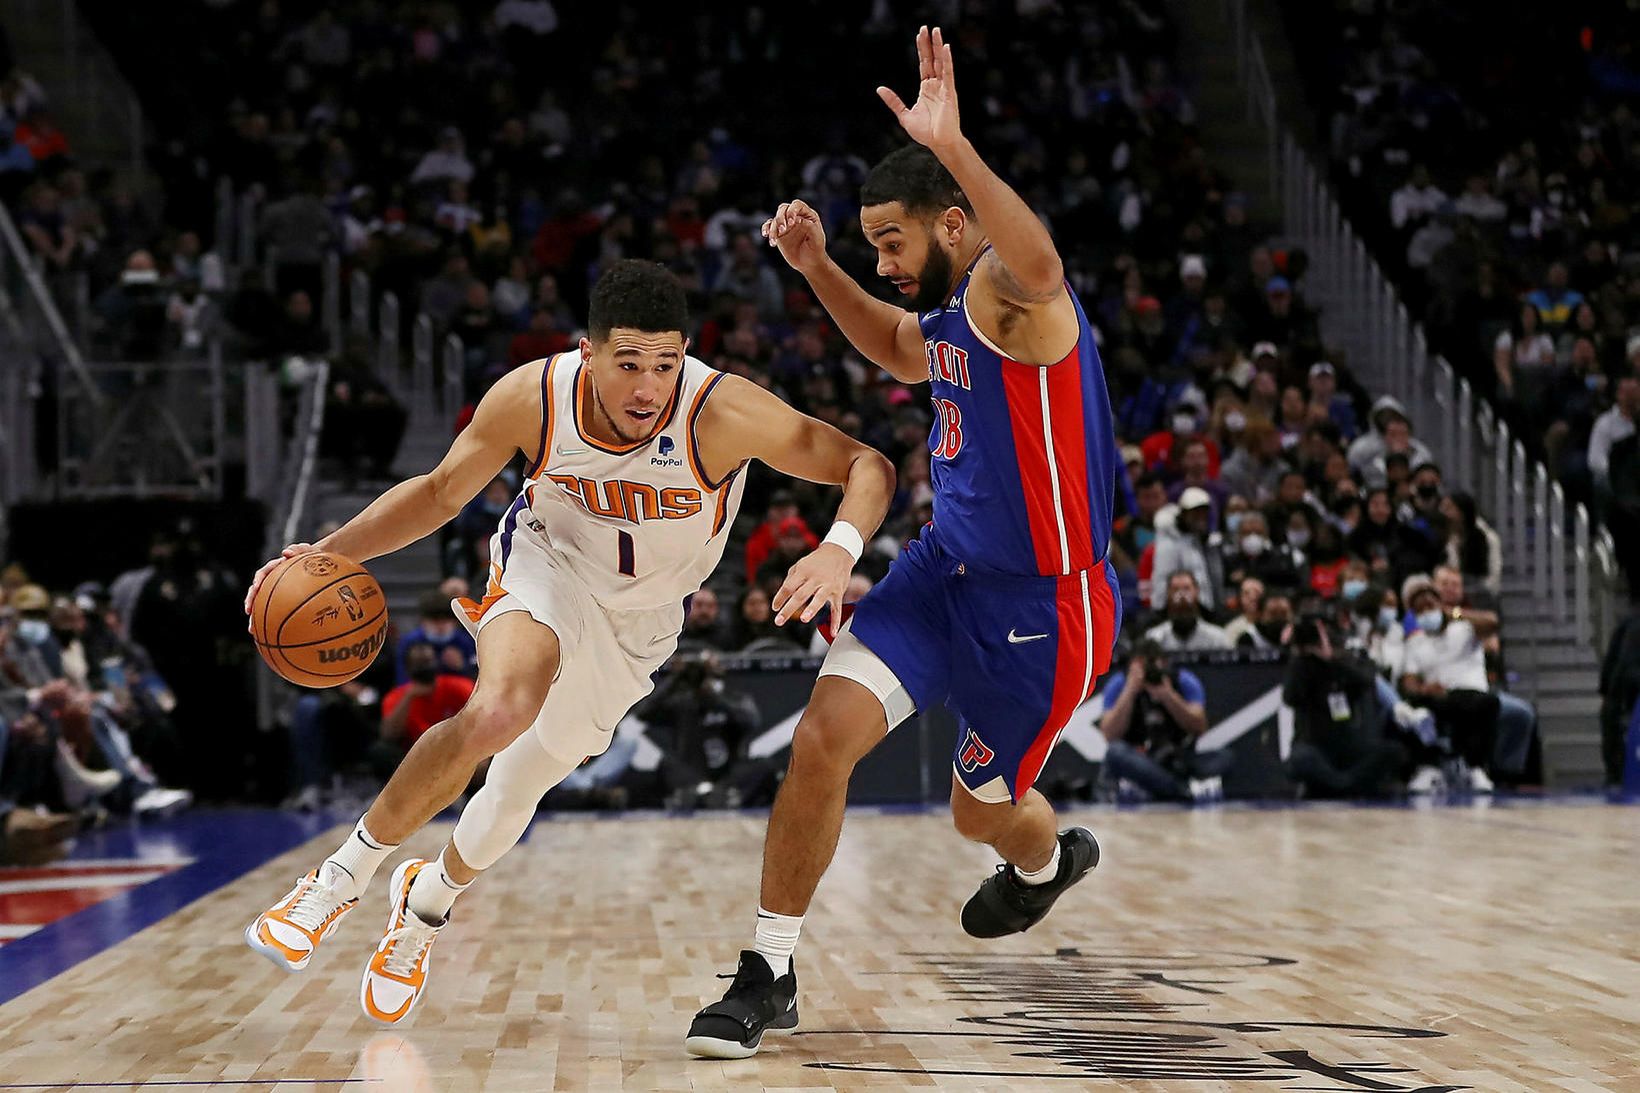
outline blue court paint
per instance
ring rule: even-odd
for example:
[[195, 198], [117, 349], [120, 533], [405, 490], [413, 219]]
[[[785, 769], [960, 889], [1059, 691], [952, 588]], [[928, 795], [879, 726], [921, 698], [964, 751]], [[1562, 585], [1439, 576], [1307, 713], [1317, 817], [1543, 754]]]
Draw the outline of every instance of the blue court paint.
[[80, 1083], [72, 1082], [21, 1084], [0, 1084], [0, 1090], [53, 1089], [63, 1088], [78, 1089], [159, 1089], [184, 1087], [258, 1086], [289, 1084], [321, 1085], [378, 1084], [383, 1080], [379, 1078], [261, 1078], [233, 1080], [226, 1079], [171, 1081]]
[[[93, 859], [168, 860], [194, 858], [194, 863], [58, 920], [0, 948], [0, 1004], [4, 1004], [80, 962], [112, 946], [283, 853], [306, 842], [351, 817], [246, 809], [238, 810], [198, 810], [148, 824], [133, 824], [80, 836], [68, 861]], [[25, 1087], [0, 1085], [0, 1089]]]

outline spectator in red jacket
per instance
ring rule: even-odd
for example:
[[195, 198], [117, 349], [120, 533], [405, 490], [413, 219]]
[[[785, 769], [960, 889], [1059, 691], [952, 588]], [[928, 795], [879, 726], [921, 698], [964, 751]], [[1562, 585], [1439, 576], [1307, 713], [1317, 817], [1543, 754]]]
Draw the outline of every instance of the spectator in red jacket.
[[373, 752], [384, 775], [390, 773], [417, 738], [435, 725], [451, 717], [465, 705], [475, 687], [474, 681], [466, 676], [441, 670], [437, 653], [430, 643], [417, 643], [407, 651], [405, 659], [409, 680], [389, 691], [382, 702], [381, 742]]
[[759, 570], [780, 544], [781, 536], [790, 536], [795, 540], [800, 536], [808, 551], [819, 546], [819, 539], [802, 518], [792, 494], [784, 489], [772, 493], [765, 520], [750, 536], [746, 545], [746, 575], [748, 584], [756, 583]]

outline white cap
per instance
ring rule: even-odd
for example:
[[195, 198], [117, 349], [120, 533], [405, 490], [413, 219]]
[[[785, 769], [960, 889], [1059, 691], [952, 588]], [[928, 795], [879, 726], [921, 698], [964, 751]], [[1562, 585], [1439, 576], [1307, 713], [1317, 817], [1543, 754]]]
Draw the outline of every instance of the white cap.
[[1183, 257], [1180, 267], [1180, 279], [1191, 277], [1205, 277], [1207, 272], [1205, 262], [1202, 256], [1198, 254], [1191, 254]]
[[1640, 332], [1630, 336], [1627, 340], [1625, 348], [1625, 357], [1632, 357], [1640, 352]]
[[1194, 509], [1211, 505], [1211, 497], [1205, 490], [1199, 487], [1187, 487], [1181, 494], [1178, 501], [1181, 511], [1189, 511]]
[[1273, 342], [1267, 341], [1261, 341], [1253, 346], [1251, 354], [1252, 358], [1256, 359], [1264, 355], [1279, 356], [1279, 350]]

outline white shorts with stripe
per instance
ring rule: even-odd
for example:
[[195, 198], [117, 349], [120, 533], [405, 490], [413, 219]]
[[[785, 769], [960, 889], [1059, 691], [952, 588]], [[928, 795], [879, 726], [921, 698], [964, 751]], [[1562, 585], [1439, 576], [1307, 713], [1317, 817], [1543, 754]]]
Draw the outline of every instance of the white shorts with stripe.
[[653, 690], [652, 677], [675, 651], [684, 615], [682, 604], [661, 609], [615, 612], [599, 604], [552, 549], [531, 534], [514, 534], [505, 553], [498, 534], [492, 542], [492, 579], [483, 603], [455, 600], [457, 617], [475, 637], [493, 620], [509, 612], [523, 611], [556, 633], [560, 646], [559, 672], [532, 728], [548, 754], [573, 763], [605, 752], [622, 717]]

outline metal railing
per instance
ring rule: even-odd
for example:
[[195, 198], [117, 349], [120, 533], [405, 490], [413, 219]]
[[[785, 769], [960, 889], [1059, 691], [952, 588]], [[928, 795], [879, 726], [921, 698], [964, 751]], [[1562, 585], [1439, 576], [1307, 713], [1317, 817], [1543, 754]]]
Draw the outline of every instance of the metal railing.
[[1563, 490], [1496, 412], [1446, 360], [1430, 352], [1425, 334], [1343, 213], [1327, 182], [1276, 116], [1275, 97], [1262, 45], [1249, 25], [1245, 0], [1224, 0], [1223, 8], [1240, 79], [1246, 91], [1249, 121], [1263, 123], [1271, 146], [1272, 192], [1278, 197], [1288, 245], [1304, 249], [1311, 259], [1304, 286], [1309, 302], [1320, 306], [1328, 327], [1328, 344], [1341, 349], [1352, 371], [1368, 388], [1400, 398], [1420, 436], [1427, 437], [1449, 482], [1473, 488], [1478, 503], [1500, 536], [1506, 574], [1528, 583], [1548, 626], [1534, 628], [1534, 638], [1571, 637], [1602, 650], [1616, 623], [1620, 578], [1610, 534], [1593, 526], [1584, 504], [1569, 505]]

